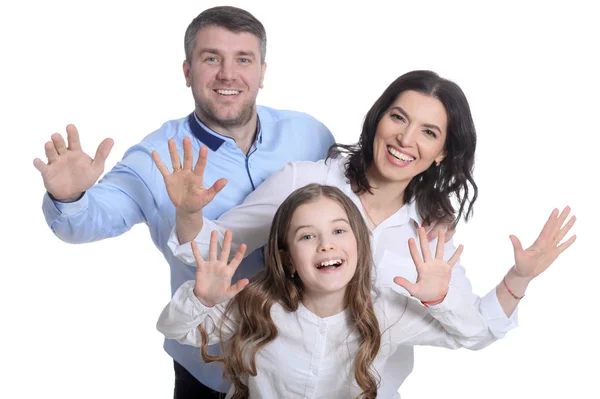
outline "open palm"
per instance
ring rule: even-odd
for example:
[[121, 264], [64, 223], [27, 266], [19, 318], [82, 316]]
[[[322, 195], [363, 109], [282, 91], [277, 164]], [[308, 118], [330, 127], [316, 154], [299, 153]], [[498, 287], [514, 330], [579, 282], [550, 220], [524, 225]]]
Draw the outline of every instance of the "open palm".
[[45, 151], [48, 162], [47, 164], [38, 158], [34, 159], [34, 166], [41, 173], [46, 190], [58, 200], [68, 200], [78, 196], [93, 186], [104, 170], [105, 162], [114, 143], [111, 139], [105, 139], [99, 146], [93, 159], [82, 150], [78, 132], [73, 124], [66, 127], [68, 147], [61, 135], [57, 133], [53, 134], [50, 141], [45, 144]]
[[204, 260], [201, 256], [194, 240], [191, 244], [194, 256], [197, 263], [196, 278], [194, 289], [195, 296], [206, 306], [210, 307], [223, 302], [232, 298], [244, 288], [250, 281], [245, 278], [240, 280], [235, 284], [231, 286], [231, 281], [236, 270], [243, 259], [246, 248], [245, 244], [242, 244], [229, 264], [227, 262], [231, 248], [232, 236], [231, 232], [227, 231], [224, 238], [222, 250], [220, 256], [217, 255], [218, 245], [218, 234], [214, 231], [212, 231], [209, 250], [209, 260]]
[[206, 166], [208, 153], [206, 146], [201, 147], [195, 168], [192, 168], [193, 158], [191, 140], [187, 137], [183, 139], [184, 155], [183, 168], [182, 166], [176, 144], [174, 139], [170, 139], [168, 143], [170, 156], [173, 167], [173, 172], [171, 173], [168, 168], [160, 158], [156, 151], [152, 151], [152, 157], [156, 165], [163, 176], [169, 197], [178, 211], [182, 211], [188, 213], [193, 213], [201, 211], [227, 183], [226, 179], [219, 179], [208, 189], [205, 188], [203, 180], [204, 171]]
[[558, 209], [554, 209], [535, 242], [528, 248], [524, 250], [519, 239], [513, 235], [509, 236], [513, 245], [515, 258], [515, 271], [519, 276], [533, 278], [545, 271], [557, 258], [566, 249], [576, 240], [575, 234], [564, 243], [560, 243], [574, 224], [577, 219], [573, 215], [563, 227], [563, 225], [570, 212], [570, 208], [568, 206], [559, 214]]
[[411, 256], [415, 264], [418, 274], [416, 282], [413, 283], [404, 278], [399, 276], [394, 278], [394, 282], [404, 288], [414, 297], [424, 302], [435, 301], [445, 296], [448, 291], [449, 282], [451, 277], [452, 267], [458, 262], [464, 246], [460, 245], [453, 255], [447, 262], [443, 260], [444, 255], [445, 233], [443, 229], [438, 230], [438, 238], [435, 257], [431, 255], [426, 230], [422, 227], [418, 227], [418, 234], [422, 255], [418, 251], [415, 240], [411, 238], [408, 243]]

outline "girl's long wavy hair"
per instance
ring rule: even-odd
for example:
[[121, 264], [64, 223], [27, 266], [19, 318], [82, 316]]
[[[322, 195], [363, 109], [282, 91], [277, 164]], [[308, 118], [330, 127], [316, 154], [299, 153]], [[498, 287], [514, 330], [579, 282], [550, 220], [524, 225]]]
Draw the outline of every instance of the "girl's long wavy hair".
[[355, 358], [354, 367], [355, 378], [362, 391], [358, 398], [376, 398], [379, 380], [371, 366], [379, 351], [381, 335], [373, 307], [371, 292], [372, 283], [371, 279], [372, 257], [369, 237], [370, 233], [357, 207], [345, 194], [335, 187], [316, 184], [310, 184], [295, 191], [281, 204], [274, 217], [271, 227], [265, 257], [265, 269], [258, 273], [246, 287], [230, 301], [225, 311], [224, 321], [233, 315], [238, 324], [238, 331], [226, 341], [221, 340], [221, 348], [223, 356], [210, 356], [207, 352], [207, 333], [199, 326], [202, 336], [201, 354], [205, 362], [220, 361], [224, 363], [225, 376], [235, 385], [234, 399], [247, 398], [249, 394], [248, 388], [241, 379], [243, 375], [256, 375], [256, 355], [259, 350], [278, 336], [278, 330], [271, 317], [271, 307], [277, 302], [289, 313], [297, 310], [304, 293], [302, 282], [297, 275], [292, 278], [290, 265], [286, 261], [288, 250], [288, 242], [287, 238], [290, 222], [296, 209], [301, 205], [316, 201], [320, 198], [327, 198], [339, 204], [346, 213], [357, 242], [357, 266], [355, 274], [348, 284], [345, 298], [352, 322], [354, 331], [358, 332], [360, 346]]
[[[401, 76], [391, 83], [367, 113], [364, 121], [361, 135], [358, 143], [351, 145], [334, 144], [329, 150], [327, 158], [335, 158], [344, 153], [349, 155], [346, 165], [345, 176], [353, 186], [356, 193], [372, 192], [366, 173], [373, 163], [373, 145], [378, 125], [383, 116], [404, 91], [412, 90], [436, 98], [443, 104], [448, 117], [447, 134], [444, 148], [447, 154], [438, 167], [434, 164], [411, 180], [404, 192], [404, 203], [408, 203], [414, 199], [418, 202], [420, 215], [427, 223], [443, 220], [455, 226], [463, 216], [466, 221], [470, 218], [478, 193], [478, 189], [473, 178], [473, 172], [476, 144], [476, 131], [467, 99], [460, 87], [455, 83], [443, 78], [431, 71], [412, 71]], [[458, 202], [458, 209], [456, 213], [452, 203], [453, 197]]]

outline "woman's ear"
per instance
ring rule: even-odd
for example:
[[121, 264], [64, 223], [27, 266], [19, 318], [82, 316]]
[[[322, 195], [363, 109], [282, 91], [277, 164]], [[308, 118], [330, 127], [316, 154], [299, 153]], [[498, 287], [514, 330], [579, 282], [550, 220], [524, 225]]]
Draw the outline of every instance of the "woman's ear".
[[446, 157], [447, 153], [446, 151], [442, 151], [438, 156], [437, 158], [436, 156], [435, 162], [436, 166], [440, 166], [439, 165], [443, 160]]

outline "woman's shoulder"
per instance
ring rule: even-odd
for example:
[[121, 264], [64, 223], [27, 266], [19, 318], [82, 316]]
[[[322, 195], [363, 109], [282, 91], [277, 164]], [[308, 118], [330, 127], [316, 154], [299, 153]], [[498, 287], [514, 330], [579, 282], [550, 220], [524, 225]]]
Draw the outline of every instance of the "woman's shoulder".
[[339, 157], [337, 158], [330, 158], [317, 161], [298, 161], [288, 162], [280, 171], [281, 174], [286, 176], [286, 178], [307, 178], [319, 180], [330, 180], [330, 177], [344, 176], [344, 169], [345, 159]]
[[327, 169], [344, 167], [346, 160], [346, 156], [338, 156], [334, 158], [327, 158], [316, 161], [299, 161], [289, 162], [288, 165], [294, 165], [300, 168], [316, 168]]

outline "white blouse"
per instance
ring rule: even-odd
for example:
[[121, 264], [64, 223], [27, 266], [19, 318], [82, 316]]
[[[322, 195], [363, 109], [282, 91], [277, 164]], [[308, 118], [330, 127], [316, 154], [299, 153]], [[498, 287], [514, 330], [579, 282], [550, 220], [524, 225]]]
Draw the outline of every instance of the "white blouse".
[[[210, 241], [210, 232], [214, 230], [218, 231], [221, 245], [226, 229], [233, 232], [232, 255], [242, 242], [248, 246], [246, 253], [250, 253], [266, 244], [272, 220], [276, 211], [282, 202], [296, 189], [311, 183], [316, 183], [338, 187], [353, 201], [366, 219], [363, 206], [344, 176], [344, 167], [345, 157], [326, 161], [289, 163], [283, 168], [271, 176], [246, 198], [242, 204], [222, 214], [218, 220], [212, 221], [204, 218], [202, 229], [195, 239], [202, 256], [207, 258]], [[417, 274], [415, 266], [408, 249], [408, 238], [414, 238], [418, 243], [417, 229], [413, 223], [421, 224], [422, 220], [418, 212], [417, 205], [414, 201], [405, 205], [377, 226], [372, 232], [371, 242], [375, 267], [376, 286], [382, 288], [390, 288], [402, 294], [410, 296], [408, 292], [393, 282], [393, 277], [402, 276], [415, 283]], [[517, 310], [508, 319], [496, 297], [495, 288], [482, 298], [474, 294], [464, 267], [459, 262], [453, 267], [450, 285], [463, 293], [479, 311], [487, 323], [490, 334], [483, 336], [477, 344], [469, 346], [473, 349], [480, 349], [501, 338], [509, 331], [517, 326]], [[392, 397], [412, 370], [414, 362], [413, 347], [403, 345], [387, 362], [387, 366], [392, 372], [388, 375], [395, 381], [394, 388], [383, 393], [382, 397]], [[176, 257], [190, 265], [195, 265], [190, 243], [180, 244], [174, 228], [167, 243]], [[447, 260], [457, 248], [451, 239], [444, 246], [444, 256]], [[435, 253], [436, 239], [430, 244], [431, 252]], [[239, 268], [236, 278], [247, 277]]]
[[[301, 304], [296, 312], [287, 312], [280, 304], [274, 304], [270, 314], [278, 330], [277, 338], [262, 348], [256, 355], [257, 376], [244, 376], [243, 380], [249, 388], [250, 398], [274, 399], [287, 398], [304, 398], [343, 399], [356, 398], [361, 391], [354, 378], [354, 359], [358, 350], [359, 334], [350, 331], [351, 324], [347, 310], [333, 316], [321, 318], [312, 313]], [[486, 322], [464, 293], [450, 286], [447, 297], [442, 304], [426, 308], [416, 300], [387, 289], [374, 293], [374, 308], [382, 334], [380, 350], [372, 366], [381, 378], [378, 398], [399, 398], [394, 380], [387, 375], [392, 371], [387, 364], [391, 355], [402, 345], [431, 345], [452, 348], [475, 346], [489, 334]], [[204, 306], [193, 293], [194, 281], [188, 281], [178, 289], [158, 320], [157, 327], [167, 338], [175, 339], [184, 344], [199, 346], [203, 342], [197, 325], [202, 325], [209, 334], [209, 344], [219, 343], [219, 329], [228, 301], [210, 308]], [[237, 329], [237, 312], [225, 319], [222, 331], [222, 339], [228, 339]], [[233, 386], [226, 397], [231, 397], [234, 391]]]

